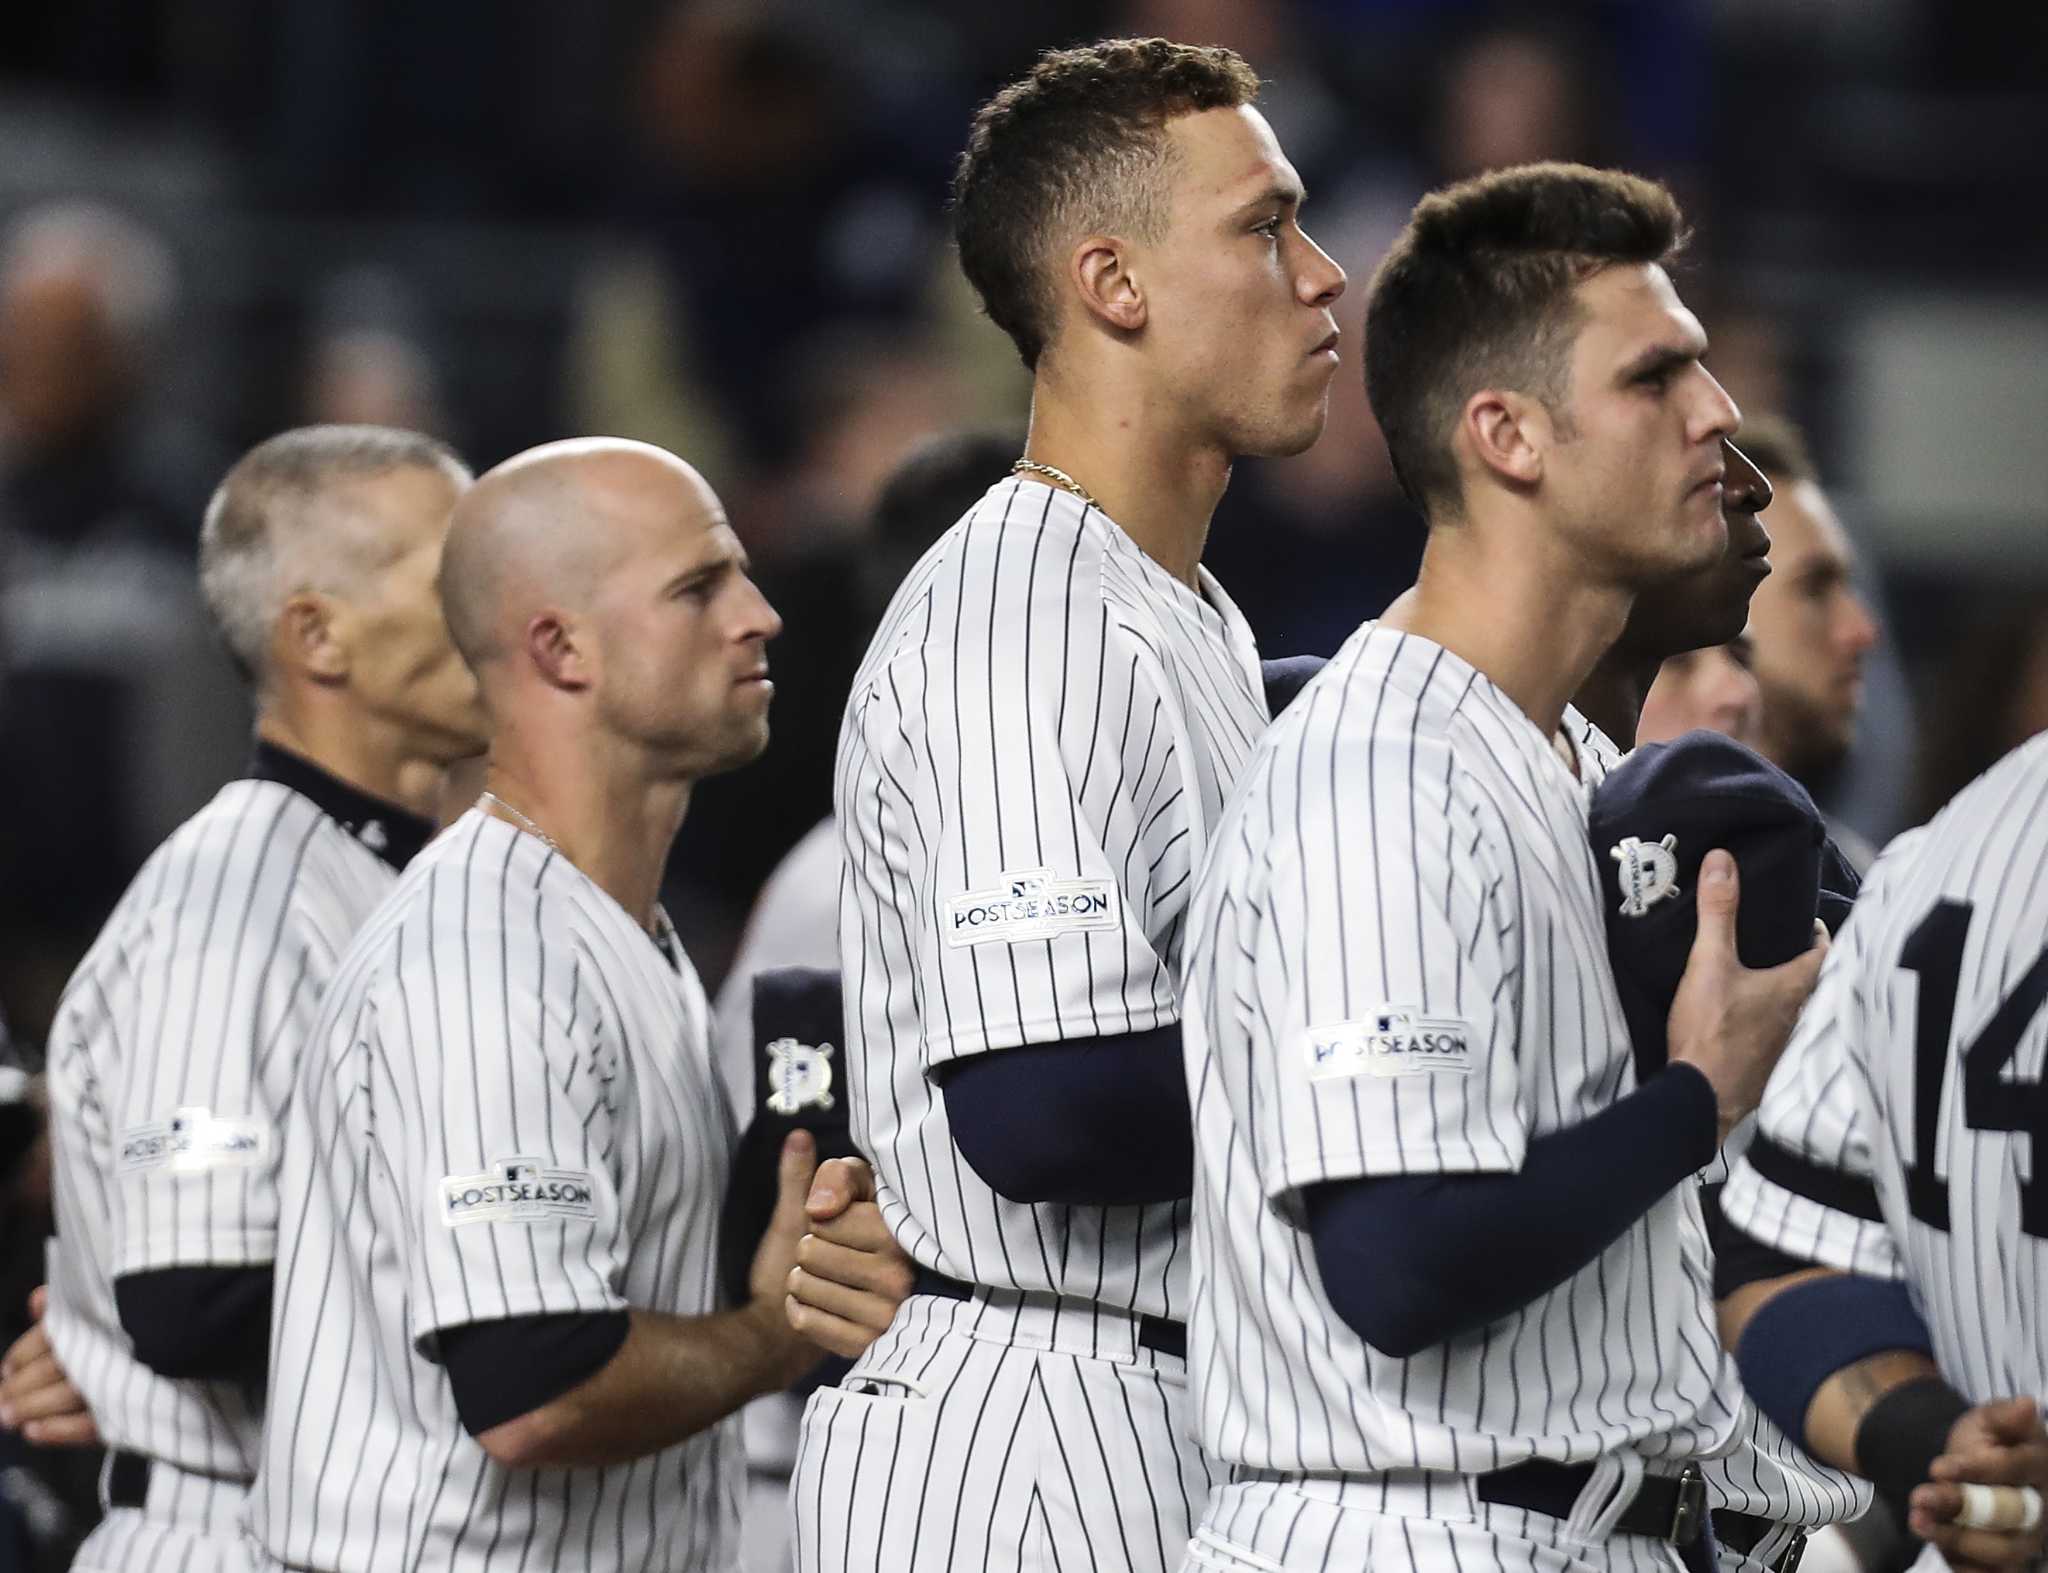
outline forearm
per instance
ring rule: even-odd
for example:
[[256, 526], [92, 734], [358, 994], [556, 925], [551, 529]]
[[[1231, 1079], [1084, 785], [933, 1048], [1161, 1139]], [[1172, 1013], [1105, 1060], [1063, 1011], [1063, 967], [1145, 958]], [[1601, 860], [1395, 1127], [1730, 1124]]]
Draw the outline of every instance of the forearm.
[[[1817, 1267], [1724, 1286], [1719, 1308], [1723, 1345], [1735, 1353], [1745, 1381], [1757, 1405], [1822, 1461], [1873, 1480], [1888, 1496], [1901, 1497], [1919, 1482], [1967, 1402], [1941, 1384], [1927, 1334], [1902, 1286]], [[1723, 1271], [1747, 1260], [1770, 1261], [1738, 1237], [1720, 1265]], [[1865, 1425], [1889, 1403], [1876, 1425]]]
[[515, 1467], [594, 1467], [629, 1461], [668, 1448], [700, 1432], [763, 1393], [782, 1390], [816, 1363], [820, 1353], [788, 1327], [781, 1306], [757, 1301], [742, 1309], [686, 1318], [634, 1309], [626, 1340], [608, 1362], [589, 1378], [541, 1407], [479, 1434], [478, 1441], [500, 1462]]
[[1336, 1309], [1375, 1349], [1403, 1358], [1509, 1315], [1585, 1267], [1664, 1196], [1712, 1157], [1714, 1143], [1713, 1094], [1700, 1075], [1676, 1066], [1587, 1121], [1530, 1141], [1522, 1168], [1514, 1173], [1386, 1177], [1314, 1187], [1306, 1198], [1318, 1263]]

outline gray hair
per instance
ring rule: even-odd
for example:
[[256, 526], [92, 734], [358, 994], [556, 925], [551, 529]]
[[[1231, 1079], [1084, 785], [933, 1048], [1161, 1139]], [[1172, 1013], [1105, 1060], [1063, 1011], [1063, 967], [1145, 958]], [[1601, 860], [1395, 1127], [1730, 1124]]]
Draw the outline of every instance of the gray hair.
[[56, 276], [83, 278], [93, 290], [111, 332], [126, 343], [147, 344], [175, 306], [178, 292], [177, 270], [169, 248], [148, 228], [113, 208], [82, 200], [63, 200], [32, 207], [15, 217], [0, 240], [0, 280], [9, 285]]
[[368, 425], [320, 425], [289, 430], [260, 443], [233, 466], [211, 498], [202, 523], [199, 550], [200, 588], [222, 639], [238, 668], [260, 691], [267, 682], [267, 658], [272, 631], [289, 598], [304, 591], [339, 593], [351, 588], [358, 565], [350, 559], [354, 541], [314, 527], [314, 516], [335, 484], [370, 479], [408, 468], [440, 469], [466, 482], [470, 471], [447, 444], [417, 432]]

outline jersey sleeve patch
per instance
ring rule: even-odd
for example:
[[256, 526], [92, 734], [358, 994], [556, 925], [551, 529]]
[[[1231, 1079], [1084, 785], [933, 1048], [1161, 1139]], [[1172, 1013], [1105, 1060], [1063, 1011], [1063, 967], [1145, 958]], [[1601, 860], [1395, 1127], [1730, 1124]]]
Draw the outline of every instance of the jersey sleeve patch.
[[945, 902], [945, 941], [952, 947], [1046, 939], [1072, 932], [1118, 929], [1121, 925], [1121, 897], [1114, 880], [1103, 878], [1056, 879], [1050, 870], [1036, 869], [1002, 874], [994, 888], [961, 893]]
[[164, 1171], [175, 1174], [194, 1174], [262, 1167], [270, 1158], [274, 1146], [271, 1128], [259, 1119], [216, 1114], [204, 1106], [181, 1106], [167, 1119], [128, 1127], [122, 1132], [117, 1160], [118, 1172], [124, 1176]]
[[1470, 1075], [1474, 1068], [1472, 1052], [1473, 1025], [1459, 1018], [1427, 1015], [1389, 1004], [1360, 1019], [1307, 1027], [1302, 1037], [1310, 1080], [1321, 1081], [1367, 1076], [1380, 1078], [1447, 1074]]
[[481, 1223], [526, 1224], [565, 1219], [595, 1219], [595, 1178], [589, 1171], [549, 1167], [536, 1157], [516, 1156], [495, 1161], [487, 1170], [476, 1174], [445, 1176], [441, 1182], [440, 1221], [450, 1229]]

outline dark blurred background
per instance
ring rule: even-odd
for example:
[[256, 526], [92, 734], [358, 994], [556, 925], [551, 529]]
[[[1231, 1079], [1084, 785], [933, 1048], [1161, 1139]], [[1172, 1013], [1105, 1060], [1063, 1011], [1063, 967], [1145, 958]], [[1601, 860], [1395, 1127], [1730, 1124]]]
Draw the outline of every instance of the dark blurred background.
[[[933, 431], [1018, 417], [1028, 385], [1006, 342], [977, 316], [945, 247], [944, 184], [975, 104], [1050, 44], [1150, 32], [1238, 47], [1270, 82], [1263, 106], [1313, 193], [1304, 224], [1352, 274], [1338, 316], [1354, 335], [1371, 271], [1419, 193], [1448, 178], [1545, 155], [1625, 165], [1673, 183], [1698, 228], [1682, 289], [1714, 337], [1710, 365], [1747, 408], [1785, 410], [1808, 428], [1884, 636], [1869, 656], [1860, 742], [1822, 785], [1841, 818], [1875, 841], [1916, 820], [2011, 739], [2048, 723], [2048, 532], [2035, 460], [2048, 392], [2048, 11], [1893, 0], [1638, 0], [1501, 8], [1456, 0], [1064, 0], [1002, 8], [901, 0], [48, 0], [10, 9], [0, 35], [0, 1000], [31, 1063], [63, 979], [142, 856], [240, 764], [247, 710], [198, 615], [191, 561], [203, 500], [234, 454], [280, 428], [322, 419], [419, 426], [453, 440], [478, 471], [537, 440], [604, 431], [666, 444], [712, 478], [783, 616], [774, 743], [760, 765], [700, 792], [669, 875], [668, 904], [714, 988], [760, 882], [826, 810], [837, 712], [869, 628], [858, 577], [875, 490], [905, 449]], [[1272, 655], [1328, 651], [1409, 581], [1421, 530], [1396, 497], [1349, 350], [1325, 439], [1303, 458], [1242, 467], [1216, 521], [1209, 559]], [[0, 1291], [0, 1332], [38, 1272], [39, 1225], [21, 1218]]]
[[[826, 807], [836, 712], [867, 629], [846, 589], [876, 485], [909, 443], [947, 425], [1015, 416], [1027, 385], [1006, 344], [973, 312], [944, 244], [943, 185], [974, 104], [1046, 45], [1123, 32], [1232, 43], [1269, 79], [1266, 109], [1313, 192], [1305, 223], [1354, 278], [1339, 313], [1354, 327], [1370, 272], [1417, 194], [1443, 179], [1539, 155], [1624, 164], [1673, 182], [1698, 227], [1684, 290], [1715, 338], [1711, 364], [1746, 407], [1785, 409], [1808, 427], [1884, 623], [1863, 742], [1835, 793], [1848, 818], [1876, 839], [1916, 818], [1914, 698], [1930, 704], [1990, 623], [2038, 623], [2048, 550], [2031, 460], [2048, 381], [2046, 16], [1903, 0], [1687, 0], [1499, 8], [1444, 0], [1144, 0], [987, 9], [900, 0], [435, 0], [69, 0], [15, 11], [0, 50], [0, 777], [0, 997], [31, 1044], [73, 959], [143, 853], [237, 765], [245, 716], [194, 609], [190, 559], [203, 498], [235, 453], [278, 428], [324, 418], [411, 424], [451, 438], [479, 470], [536, 440], [602, 430], [665, 443], [711, 475], [785, 617], [774, 746], [761, 766], [701, 793], [673, 868], [671, 902], [713, 984], [763, 874]], [[1301, 459], [1243, 467], [1217, 520], [1210, 561], [1273, 654], [1328, 650], [1407, 581], [1420, 533], [1391, 486], [1350, 358], [1324, 442]]]

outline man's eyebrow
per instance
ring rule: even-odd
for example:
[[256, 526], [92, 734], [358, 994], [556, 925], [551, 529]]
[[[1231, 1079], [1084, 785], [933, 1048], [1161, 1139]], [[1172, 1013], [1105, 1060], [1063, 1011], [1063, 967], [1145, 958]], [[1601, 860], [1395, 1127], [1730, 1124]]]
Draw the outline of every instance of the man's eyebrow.
[[1625, 365], [1620, 372], [1620, 381], [1633, 381], [1670, 370], [1680, 369], [1701, 359], [1706, 347], [1703, 343], [1698, 346], [1665, 344], [1654, 346], [1646, 350]]
[[1275, 180], [1255, 196], [1242, 203], [1234, 211], [1234, 215], [1243, 215], [1264, 207], [1276, 205], [1283, 208], [1299, 207], [1307, 198], [1306, 188], [1298, 182], [1287, 182]]

